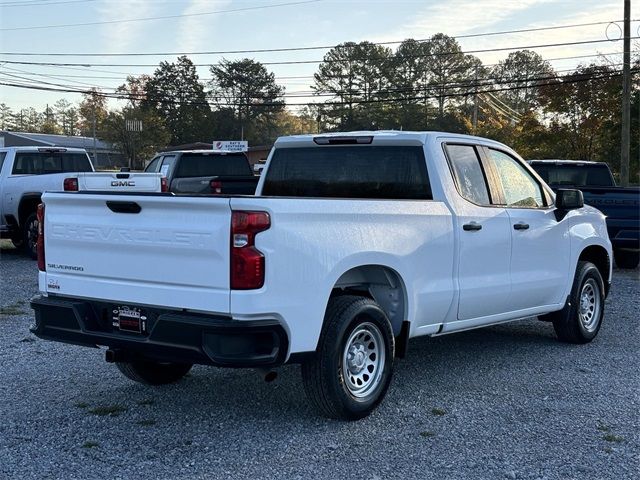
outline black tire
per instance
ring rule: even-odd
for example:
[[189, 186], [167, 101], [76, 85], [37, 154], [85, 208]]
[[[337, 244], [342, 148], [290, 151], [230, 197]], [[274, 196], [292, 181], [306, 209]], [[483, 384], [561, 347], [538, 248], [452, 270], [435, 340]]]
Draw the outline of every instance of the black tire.
[[[603, 279], [597, 267], [592, 263], [579, 260], [568, 302], [562, 310], [545, 315], [541, 319], [547, 321], [552, 321], [557, 336], [560, 341], [577, 344], [584, 344], [593, 340], [599, 332], [604, 316], [604, 308], [605, 292]], [[589, 301], [589, 288], [586, 284], [589, 284], [593, 297], [593, 302]], [[585, 302], [581, 303], [584, 294]]]
[[185, 376], [192, 368], [192, 364], [163, 363], [145, 359], [141, 359], [130, 362], [117, 362], [116, 366], [126, 377], [136, 382], [148, 385], [163, 385], [177, 382]]
[[618, 268], [625, 269], [633, 269], [637, 268], [640, 262], [640, 252], [636, 251], [620, 250], [614, 250], [614, 254], [615, 262]]
[[24, 248], [26, 254], [30, 256], [33, 260], [37, 259], [37, 249], [38, 227], [38, 221], [36, 213], [34, 212], [29, 215], [26, 218], [23, 225], [23, 237], [22, 248]]
[[[383, 399], [391, 381], [394, 355], [394, 338], [390, 322], [384, 312], [372, 299], [350, 295], [334, 297], [329, 302], [316, 353], [312, 359], [302, 364], [301, 368], [304, 387], [309, 400], [323, 416], [344, 420], [356, 420], [367, 416], [376, 408]], [[352, 361], [349, 365], [343, 361], [349, 357]], [[347, 350], [347, 343], [352, 347]]]

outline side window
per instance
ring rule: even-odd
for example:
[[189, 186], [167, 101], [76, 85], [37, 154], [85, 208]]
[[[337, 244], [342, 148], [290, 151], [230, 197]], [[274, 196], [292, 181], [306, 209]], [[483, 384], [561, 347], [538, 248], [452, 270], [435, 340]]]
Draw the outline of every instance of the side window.
[[161, 167], [160, 166], [160, 171], [164, 177], [168, 177], [171, 175], [175, 163], [176, 157], [175, 155], [170, 155], [168, 156], [164, 156]]
[[462, 197], [476, 204], [486, 206], [490, 205], [490, 199], [487, 187], [485, 176], [475, 147], [468, 145], [446, 145], [446, 150], [451, 166], [457, 186]]
[[490, 160], [494, 163], [504, 195], [506, 206], [513, 207], [537, 208], [545, 206], [545, 203], [541, 187], [535, 179], [530, 174], [516, 159], [505, 153], [494, 149], [487, 149]]
[[155, 158], [149, 163], [145, 169], [145, 172], [156, 172], [157, 170], [158, 165], [162, 157], [160, 156]]
[[0, 152], [0, 174], [2, 171], [2, 169], [6, 155], [6, 152]]

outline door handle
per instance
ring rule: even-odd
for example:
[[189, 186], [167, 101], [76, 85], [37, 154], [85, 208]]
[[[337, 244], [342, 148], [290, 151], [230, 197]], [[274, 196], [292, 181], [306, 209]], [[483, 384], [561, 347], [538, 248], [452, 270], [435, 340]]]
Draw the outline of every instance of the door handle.
[[529, 225], [525, 223], [516, 223], [518, 224], [514, 224], [514, 229], [517, 230], [527, 230], [529, 227]]
[[471, 222], [463, 225], [463, 230], [468, 231], [478, 231], [482, 229], [482, 225], [481, 225], [476, 222]]
[[109, 209], [115, 213], [120, 213], [135, 214], [140, 213], [141, 209], [140, 205], [135, 202], [117, 201], [107, 201], [106, 204]]

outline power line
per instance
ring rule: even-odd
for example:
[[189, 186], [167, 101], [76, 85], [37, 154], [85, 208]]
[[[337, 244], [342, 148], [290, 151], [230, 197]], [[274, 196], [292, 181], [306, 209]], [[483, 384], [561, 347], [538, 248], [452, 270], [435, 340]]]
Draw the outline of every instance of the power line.
[[[109, 79], [122, 80], [124, 76], [136, 76], [147, 75], [146, 73], [126, 72], [122, 72], [96, 69], [92, 68], [90, 72], [95, 72], [117, 74], [121, 76], [81, 75], [64, 74], [64, 78], [79, 78], [102, 79]], [[622, 55], [623, 52], [617, 52], [597, 53], [586, 55], [570, 56], [550, 58], [544, 60], [550, 62], [557, 61], [589, 58], [598, 57], [606, 57], [614, 55]], [[301, 76], [276, 76], [275, 80], [295, 80], [314, 79], [314, 75], [305, 75]], [[63, 66], [55, 66], [47, 66], [59, 69], [86, 72], [86, 68], [79, 68]], [[36, 72], [31, 72], [21, 71], [22, 73], [37, 76], [48, 76], [53, 75]], [[497, 62], [492, 64], [484, 64], [483, 67], [491, 67], [499, 65]], [[208, 81], [212, 78], [203, 78], [202, 81]], [[633, 50], [632, 53], [638, 53], [640, 50]], [[9, 70], [10, 67], [3, 66]], [[0, 60], [0, 66], [3, 62]], [[37, 67], [42, 65], [33, 65]]]
[[[421, 101], [425, 99], [425, 95], [406, 98], [386, 98], [362, 100], [355, 99], [350, 101], [331, 101], [322, 103], [312, 102], [286, 104], [282, 102], [260, 103], [228, 103], [224, 106], [251, 107], [317, 106], [335, 106], [361, 104], [388, 103], [414, 101]], [[55, 88], [42, 86], [19, 84], [0, 81], [0, 85], [33, 90], [49, 91], [84, 94], [123, 100], [139, 100], [142, 98], [129, 94], [113, 94], [94, 91], [64, 88]], [[578, 75], [578, 78], [563, 78], [561, 82], [538, 83], [536, 87], [561, 85], [579, 83], [593, 80], [613, 78], [621, 76], [621, 70], [599, 74]], [[477, 91], [473, 89], [463, 92], [457, 92], [432, 95], [427, 95], [426, 98], [443, 98], [468, 96], [478, 94], [501, 92], [531, 88], [530, 84], [504, 88], [491, 88]], [[211, 106], [211, 102], [171, 101], [175, 105], [206, 105]], [[631, 69], [635, 74], [640, 69]]]
[[[530, 83], [531, 88], [536, 88], [536, 82], [563, 79], [558, 73], [574, 72], [574, 69], [563, 70], [555, 71], [553, 75], [534, 76], [522, 78], [484, 77], [480, 79], [475, 79], [463, 80], [455, 82], [433, 83], [417, 88], [396, 88], [380, 89], [373, 92], [377, 95], [393, 93], [410, 93], [425, 92], [436, 90], [477, 87], [493, 85], [498, 85], [524, 83]], [[360, 95], [366, 93], [356, 88], [351, 90], [334, 91], [297, 92], [282, 95], [278, 98], [307, 98], [330, 97], [351, 97]], [[0, 74], [28, 82], [32, 85], [42, 84], [68, 88], [75, 87], [69, 85], [40, 81], [35, 81], [21, 76], [3, 72], [0, 72]], [[146, 98], [145, 93], [139, 94], [128, 94], [130, 98]], [[112, 90], [117, 93], [117, 88], [109, 87], [98, 87], [103, 89]], [[623, 64], [614, 64], [611, 67], [619, 66]], [[97, 89], [98, 86], [91, 86]]]
[[43, 29], [64, 28], [101, 25], [128, 23], [172, 19], [190, 17], [198, 17], [226, 13], [231, 13], [258, 10], [315, 3], [323, 0], [302, 0], [302, 1], [247, 7], [198, 13], [182, 14], [140, 18], [117, 20], [88, 22], [80, 23], [32, 26], [18, 27], [0, 28], [0, 31], [17, 31]]
[[[91, 57], [150, 56], [213, 55], [244, 54], [251, 53], [267, 53], [301, 51], [326, 50], [337, 47], [339, 45], [325, 45], [323, 46], [286, 47], [263, 49], [230, 50], [222, 51], [190, 51], [168, 52], [160, 52], [148, 53], [144, 52], [108, 53], [72, 53], [68, 52], [64, 53], [56, 52], [43, 53], [27, 52], [0, 52], [0, 55], [23, 56], [36, 56]], [[455, 39], [469, 38], [531, 32], [601, 25], [615, 23], [620, 20], [606, 21], [572, 24], [501, 31], [479, 33], [454, 36]], [[405, 40], [395, 40], [397, 41], [375, 42], [369, 42], [375, 45], [389, 45], [400, 44]], [[428, 41], [428, 39], [420, 39], [415, 41], [420, 43]]]
[[32, 2], [12, 2], [0, 3], [0, 8], [22, 7], [41, 6], [57, 5], [61, 4], [84, 3], [94, 2], [97, 0], [70, 0], [52, 1], [48, 2], [39, 0]]
[[[461, 54], [482, 53], [487, 53], [503, 51], [524, 50], [538, 48], [548, 48], [566, 46], [571, 46], [620, 41], [622, 40], [595, 39], [597, 40], [590, 40], [544, 44], [529, 45], [513, 47], [500, 47], [462, 51], [438, 52], [427, 54], [406, 55], [410, 58], [420, 58], [432, 56], [437, 57]], [[158, 67], [158, 64], [111, 64], [79, 63], [37, 62], [6, 60], [0, 59], [0, 63], [27, 65], [50, 66], [64, 66], [83, 67], [90, 68], [95, 66], [100, 67]], [[263, 65], [286, 65], [305, 64], [328, 63], [346, 63], [348, 60], [309, 60], [293, 61], [271, 62], [259, 62]], [[211, 66], [213, 63], [195, 64], [194, 62], [193, 66]], [[640, 37], [636, 36], [631, 39], [638, 39]]]

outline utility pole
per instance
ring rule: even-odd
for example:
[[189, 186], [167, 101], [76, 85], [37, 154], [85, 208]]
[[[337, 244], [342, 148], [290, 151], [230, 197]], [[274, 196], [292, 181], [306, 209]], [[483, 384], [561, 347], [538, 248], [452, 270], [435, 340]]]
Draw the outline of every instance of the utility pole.
[[622, 103], [622, 121], [621, 144], [621, 158], [620, 179], [622, 186], [629, 186], [630, 143], [630, 131], [631, 127], [630, 114], [630, 106], [631, 100], [630, 96], [631, 88], [630, 55], [630, 0], [624, 0], [624, 28], [623, 51], [623, 80]]
[[96, 140], [96, 106], [94, 101], [93, 108], [93, 119], [92, 123], [93, 137], [93, 161], [95, 167], [97, 165]]
[[478, 67], [476, 64], [475, 71], [475, 91], [474, 96], [473, 115], [473, 119], [472, 123], [473, 127], [473, 134], [476, 135], [477, 133], [478, 111]]

